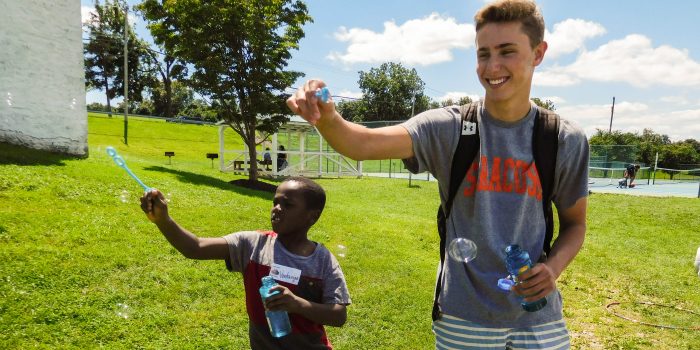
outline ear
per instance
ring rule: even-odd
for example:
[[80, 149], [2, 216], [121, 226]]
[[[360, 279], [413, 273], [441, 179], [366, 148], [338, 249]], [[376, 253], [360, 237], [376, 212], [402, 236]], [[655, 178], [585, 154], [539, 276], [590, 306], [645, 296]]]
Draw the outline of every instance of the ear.
[[535, 59], [533, 63], [533, 66], [538, 66], [543, 60], [546, 51], [548, 47], [547, 41], [543, 41], [537, 45], [534, 49]]
[[311, 226], [315, 224], [318, 220], [320, 218], [320, 214], [321, 214], [320, 210], [311, 210], [309, 213], [307, 218], [308, 218], [310, 225], [308, 226]]

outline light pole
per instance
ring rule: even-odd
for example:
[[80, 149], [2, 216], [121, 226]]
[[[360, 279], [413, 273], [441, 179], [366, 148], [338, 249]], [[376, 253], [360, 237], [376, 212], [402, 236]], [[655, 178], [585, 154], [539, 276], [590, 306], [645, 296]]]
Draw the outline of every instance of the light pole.
[[613, 101], [611, 111], [610, 123], [609, 128], [609, 133], [611, 133], [612, 124], [614, 111], [615, 99], [615, 97], [613, 97]]
[[124, 13], [124, 26], [125, 24], [124, 33], [124, 143], [128, 146], [128, 4], [125, 4]]

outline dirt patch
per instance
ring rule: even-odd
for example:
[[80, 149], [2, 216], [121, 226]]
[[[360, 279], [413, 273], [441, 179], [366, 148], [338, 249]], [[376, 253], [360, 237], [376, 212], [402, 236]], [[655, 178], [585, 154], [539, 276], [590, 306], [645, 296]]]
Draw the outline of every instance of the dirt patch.
[[249, 189], [267, 192], [271, 193], [275, 193], [277, 186], [269, 183], [258, 181], [252, 181], [245, 179], [240, 179], [234, 180], [228, 182], [236, 186], [237, 186]]

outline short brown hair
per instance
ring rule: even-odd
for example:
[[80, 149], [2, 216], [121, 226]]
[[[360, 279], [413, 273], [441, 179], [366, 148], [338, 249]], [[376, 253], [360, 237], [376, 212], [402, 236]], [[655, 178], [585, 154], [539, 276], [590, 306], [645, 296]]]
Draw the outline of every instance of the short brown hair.
[[522, 30], [528, 37], [532, 48], [534, 48], [544, 40], [544, 32], [545, 26], [543, 17], [535, 2], [528, 0], [500, 0], [485, 6], [477, 12], [474, 18], [477, 32], [486, 24], [491, 23], [521, 22]]

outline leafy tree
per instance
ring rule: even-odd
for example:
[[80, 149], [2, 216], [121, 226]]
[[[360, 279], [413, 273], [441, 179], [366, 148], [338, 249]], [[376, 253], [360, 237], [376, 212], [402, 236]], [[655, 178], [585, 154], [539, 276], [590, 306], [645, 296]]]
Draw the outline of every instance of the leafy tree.
[[[659, 167], [674, 169], [680, 169], [682, 164], [694, 164], [700, 160], [700, 156], [691, 143], [679, 142], [665, 145], [661, 148], [660, 155]], [[674, 172], [670, 172], [671, 179], [675, 174]]]
[[412, 116], [412, 112], [417, 113], [427, 109], [430, 102], [428, 98], [423, 95], [425, 85], [418, 75], [415, 69], [404, 68], [401, 64], [392, 62], [383, 64], [377, 68], [371, 68], [368, 72], [360, 71], [359, 86], [363, 92], [363, 100], [367, 109], [364, 121], [379, 120], [405, 120]]
[[[291, 56], [290, 50], [298, 48], [298, 42], [304, 35], [302, 26], [311, 20], [305, 4], [300, 1], [286, 0], [259, 0], [255, 1], [213, 0], [208, 1], [192, 0], [169, 1], [145, 0], [139, 7], [155, 40], [163, 45], [166, 50], [194, 68], [188, 83], [199, 93], [212, 100], [212, 106], [217, 112], [218, 118], [223, 120], [240, 135], [248, 147], [250, 160], [257, 160], [256, 145], [278, 129], [279, 125], [286, 121], [286, 95], [282, 92], [291, 86], [303, 73], [284, 70]], [[257, 165], [255, 161], [251, 161], [249, 175], [251, 181], [257, 181]], [[256, 138], [258, 130], [265, 135], [261, 138]]]
[[163, 81], [159, 81], [157, 85], [151, 91], [155, 114], [161, 116], [168, 118], [178, 115], [186, 107], [194, 101], [194, 91], [182, 82], [175, 80], [167, 84]]
[[213, 121], [217, 121], [217, 115], [216, 110], [212, 108], [204, 101], [200, 99], [193, 99], [191, 103], [184, 108], [184, 109], [180, 111], [180, 114], [193, 117], [199, 118], [203, 120]]
[[553, 102], [550, 100], [543, 100], [539, 98], [535, 97], [534, 97], [530, 99], [537, 105], [543, 108], [553, 111], [557, 110], [556, 109]]
[[[106, 95], [107, 109], [111, 118], [111, 99], [123, 95], [124, 87], [124, 54], [123, 45], [125, 25], [124, 21], [126, 2], [118, 0], [112, 1], [106, 0], [103, 6], [99, 1], [95, 1], [95, 10], [85, 25], [89, 38], [84, 47], [84, 63], [87, 89], [104, 90]], [[148, 85], [151, 80], [148, 73], [142, 70], [146, 55], [146, 44], [135, 36], [133, 28], [129, 28], [128, 38], [128, 62], [129, 96], [131, 100], [141, 101], [143, 88]]]
[[342, 101], [338, 103], [336, 107], [338, 112], [345, 119], [354, 122], [363, 122], [365, 117], [367, 113], [367, 107], [364, 100], [352, 100], [348, 101]]
[[656, 159], [656, 153], [661, 151], [662, 146], [671, 144], [670, 138], [666, 135], [658, 134], [651, 129], [645, 128], [639, 138], [638, 144], [639, 146], [639, 154], [637, 160], [643, 163], [653, 165]]

